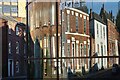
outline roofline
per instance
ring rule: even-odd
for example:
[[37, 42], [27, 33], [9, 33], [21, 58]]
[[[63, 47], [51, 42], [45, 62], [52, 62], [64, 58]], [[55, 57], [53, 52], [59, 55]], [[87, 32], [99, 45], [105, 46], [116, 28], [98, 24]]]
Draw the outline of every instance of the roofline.
[[69, 7], [65, 8], [68, 9], [81, 13], [88, 16], [90, 15], [80, 10], [73, 8], [67, 8]]
[[93, 20], [95, 20], [105, 25], [106, 25], [106, 23], [95, 18], [91, 18], [93, 19], [90, 19], [90, 21]]

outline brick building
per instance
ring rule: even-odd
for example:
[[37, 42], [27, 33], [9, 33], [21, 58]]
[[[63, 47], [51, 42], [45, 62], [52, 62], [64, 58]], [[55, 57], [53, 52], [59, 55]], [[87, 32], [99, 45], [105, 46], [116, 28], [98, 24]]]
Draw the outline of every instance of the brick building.
[[[40, 69], [39, 67], [43, 66], [44, 67], [43, 74], [44, 75], [40, 77], [45, 77], [47, 76], [49, 77], [53, 75], [56, 75], [56, 68], [57, 64], [56, 60], [56, 44], [59, 46], [59, 57], [65, 57], [69, 58], [70, 57], [74, 57], [70, 59], [59, 59], [58, 65], [59, 67], [59, 74], [64, 74], [64, 76], [67, 75], [67, 71], [68, 67], [70, 67], [72, 71], [81, 71], [83, 66], [87, 71], [89, 68], [89, 60], [87, 59], [73, 59], [75, 57], [82, 57], [89, 56], [90, 44], [90, 42], [89, 37], [90, 39], [89, 32], [89, 15], [86, 13], [80, 10], [72, 8], [68, 8], [63, 10], [61, 13], [60, 8], [59, 6], [58, 9], [58, 15], [59, 19], [58, 30], [58, 43], [56, 43], [56, 12], [55, 13], [56, 8], [55, 5], [57, 5], [53, 2], [49, 3], [40, 2], [40, 3], [32, 1], [34, 2], [30, 3], [28, 7], [30, 8], [29, 13], [30, 19], [29, 17], [30, 32], [32, 40], [34, 43], [34, 58], [38, 58], [42, 57], [47, 58], [55, 58], [55, 59], [45, 60], [43, 60], [43, 65], [37, 66], [39, 65], [34, 65], [35, 67], [39, 69], [39, 70], [35, 70], [34, 78], [35, 77], [39, 77], [37, 74], [37, 73], [41, 73], [39, 71]], [[62, 18], [62, 25], [61, 22], [61, 16]], [[40, 64], [42, 63], [39, 63], [35, 62], [35, 63]], [[38, 47], [41, 49], [38, 50], [38, 48]], [[39, 51], [37, 53], [36, 49], [37, 50]], [[45, 5], [47, 6], [44, 6]], [[41, 56], [42, 55], [44, 56]]]
[[24, 38], [25, 29], [25, 25], [22, 23], [18, 23], [17, 20], [14, 19], [14, 18], [6, 16], [1, 15], [0, 19], [2, 23], [0, 26], [1, 26], [2, 34], [1, 32], [2, 36], [1, 35], [2, 42], [1, 40], [2, 44], [1, 52], [2, 58], [2, 78], [8, 78], [12, 77], [10, 78], [21, 77], [26, 76], [26, 65], [25, 61], [26, 51], [25, 49], [26, 43], [24, 39], [25, 37]]
[[[117, 30], [114, 19], [114, 15], [113, 17], [112, 12], [107, 13], [107, 12], [104, 8], [104, 3], [102, 9], [101, 7], [100, 15], [104, 22], [106, 23], [107, 27], [107, 44], [108, 44], [107, 48], [108, 52], [108, 56], [119, 56], [119, 50], [118, 52], [119, 48], [118, 50], [119, 36], [120, 35], [119, 32]], [[115, 58], [111, 58], [109, 59], [108, 60], [108, 67], [112, 66], [112, 64], [117, 63], [118, 65], [119, 61], [118, 58], [114, 59]]]
[[[66, 10], [65, 8], [64, 15], [65, 21], [63, 22], [63, 26], [66, 31], [65, 32], [65, 37], [62, 38], [65, 38], [66, 41], [65, 42], [63, 41], [65, 43], [64, 50], [65, 48], [64, 55], [67, 57], [83, 57], [91, 55], [89, 54], [90, 46], [90, 41], [89, 37], [90, 39], [89, 32], [89, 15], [84, 12], [83, 12], [80, 10], [79, 10], [72, 8], [67, 8]], [[67, 67], [71, 67], [72, 70], [76, 69], [75, 70], [77, 71], [82, 70], [82, 67], [85, 67], [85, 69], [89, 69], [89, 63], [88, 59], [70, 59], [68, 60], [67, 61]]]

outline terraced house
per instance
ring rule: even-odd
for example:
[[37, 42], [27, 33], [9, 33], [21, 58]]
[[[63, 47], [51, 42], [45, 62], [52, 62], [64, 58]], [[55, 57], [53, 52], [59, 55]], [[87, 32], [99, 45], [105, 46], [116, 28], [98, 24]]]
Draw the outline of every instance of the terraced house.
[[[118, 43], [119, 45], [119, 32], [118, 32], [115, 24], [115, 20], [113, 14], [112, 16], [112, 12], [109, 12], [109, 13], [105, 10], [104, 5], [104, 3], [102, 9], [101, 7], [100, 15], [104, 22], [106, 23], [107, 27], [107, 55], [110, 56], [118, 56], [119, 54], [119, 53], [118, 49], [119, 51], [118, 47], [119, 49]], [[109, 67], [116, 63], [118, 64], [119, 62], [118, 58], [112, 58], [108, 59], [107, 67], [108, 66]]]
[[[102, 56], [107, 56], [107, 27], [105, 23], [99, 15], [91, 10], [90, 13], [90, 27], [91, 41], [91, 56], [97, 56], [95, 57]], [[101, 67], [107, 68], [107, 58], [94, 58], [96, 59], [92, 59], [92, 64], [90, 65], [94, 66], [92, 65], [97, 64], [99, 69], [103, 68]]]

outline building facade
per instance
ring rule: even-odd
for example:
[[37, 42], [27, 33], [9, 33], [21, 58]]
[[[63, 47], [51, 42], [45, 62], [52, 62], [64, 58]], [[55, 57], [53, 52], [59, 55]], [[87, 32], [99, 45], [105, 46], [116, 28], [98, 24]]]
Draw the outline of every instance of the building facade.
[[[108, 25], [108, 55], [111, 56], [119, 56], [118, 45], [119, 47], [118, 43], [119, 45], [119, 32], [117, 30], [116, 26], [111, 20], [107, 19]], [[119, 64], [119, 59], [117, 58], [111, 58], [113, 59], [109, 59], [108, 64], [110, 66], [113, 64]], [[115, 36], [112, 36], [113, 35]]]
[[[35, 68], [35, 72], [34, 77], [40, 77], [38, 73], [42, 73], [44, 75], [41, 75], [42, 78], [49, 77], [54, 77], [55, 74], [56, 76], [56, 70], [57, 65], [56, 58], [57, 54], [56, 45], [58, 45], [59, 51], [58, 50], [59, 57], [66, 57], [66, 59], [59, 59], [58, 65], [59, 67], [59, 74], [67, 77], [67, 72], [68, 68], [70, 68], [72, 72], [77, 71], [82, 71], [82, 68], [86, 68], [84, 69], [87, 70], [89, 69], [89, 59], [80, 59], [82, 58], [75, 59], [77, 58], [73, 59], [75, 57], [84, 57], [89, 56], [90, 45], [89, 26], [89, 15], [83, 11], [72, 8], [67, 8], [61, 11], [60, 12], [60, 7], [58, 7], [58, 15], [56, 16], [56, 3], [54, 2], [45, 3], [43, 2], [37, 3], [39, 2], [31, 2], [33, 3], [29, 4], [29, 13], [30, 19], [29, 17], [30, 32], [32, 40], [34, 43], [34, 58], [41, 58], [41, 57], [48, 58], [52, 58], [54, 59], [46, 60], [41, 60], [41, 63], [35, 62], [37, 64], [44, 64], [39, 66], [38, 65], [34, 65], [35, 67], [39, 69], [39, 70], [36, 70]], [[58, 18], [58, 43], [56, 43], [56, 17], [59, 17]], [[43, 69], [41, 71], [40, 68], [38, 68], [42, 66], [43, 66]], [[33, 60], [36, 61], [35, 59]], [[39, 50], [38, 48], [39, 46]], [[44, 6], [45, 5], [47, 6]], [[69, 58], [70, 57], [72, 58]], [[68, 58], [70, 59], [67, 59]]]
[[[65, 32], [65, 37], [62, 38], [65, 38], [66, 41], [65, 42], [63, 41], [66, 45], [62, 46], [64, 47], [64, 52], [62, 53], [64, 53], [66, 57], [82, 57], [89, 56], [90, 44], [89, 28], [89, 15], [84, 12], [81, 11], [73, 8], [69, 8], [65, 9], [65, 17], [64, 15], [65, 21], [63, 22], [63, 26], [66, 31]], [[87, 59], [78, 59], [74, 58], [76, 59], [71, 59], [67, 60], [67, 64], [66, 65], [72, 69], [73, 72], [73, 70], [77, 71], [82, 70], [82, 67], [85, 67], [85, 69], [89, 69], [89, 60]]]
[[[100, 56], [107, 56], [107, 27], [105, 23], [103, 22], [101, 17], [97, 14], [93, 12], [91, 12], [90, 15], [90, 27], [91, 41], [91, 56], [97, 56], [95, 57]], [[98, 64], [98, 68], [101, 69], [102, 67], [107, 68], [107, 58], [94, 58], [96, 59], [92, 60], [92, 66], [97, 63]]]
[[[118, 47], [119, 48], [118, 46], [119, 42], [119, 35], [120, 35], [118, 31], [117, 30], [114, 20], [114, 18], [112, 14], [112, 11], [111, 13], [107, 13], [105, 9], [104, 8], [104, 4], [102, 8], [101, 7], [100, 15], [104, 22], [106, 23], [107, 27], [107, 48], [108, 52], [107, 55], [110, 56], [118, 56], [119, 54], [118, 49], [119, 51]], [[118, 58], [108, 58], [108, 65], [107, 63], [108, 67], [109, 67], [116, 63], [118, 64], [119, 62]]]
[[26, 7], [26, 0], [0, 0], [0, 14], [2, 14], [6, 16], [11, 16], [19, 20], [18, 17], [22, 19], [19, 21], [24, 22], [25, 22], [26, 14], [25, 5]]
[[26, 77], [27, 72], [26, 69], [26, 64], [25, 60], [26, 54], [26, 43], [24, 39], [25, 39], [24, 35], [25, 31], [25, 25], [22, 23], [18, 23], [14, 18], [5, 16], [1, 16], [2, 24], [1, 26], [2, 30], [2, 39], [1, 37], [2, 41], [1, 40], [2, 44], [2, 54], [1, 52], [2, 56], [2, 76], [3, 80], [5, 78], [11, 78], [22, 77]]

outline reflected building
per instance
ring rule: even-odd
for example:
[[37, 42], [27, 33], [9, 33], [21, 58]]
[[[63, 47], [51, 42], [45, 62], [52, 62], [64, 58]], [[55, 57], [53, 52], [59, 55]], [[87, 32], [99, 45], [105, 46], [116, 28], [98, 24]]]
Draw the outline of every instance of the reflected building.
[[[97, 13], [91, 11], [93, 10], [91, 8], [90, 13], [90, 27], [91, 41], [91, 56], [97, 56], [95, 57], [102, 56], [107, 56], [107, 27], [105, 23], [104, 23], [102, 19]], [[99, 69], [103, 68], [101, 67], [107, 68], [107, 58], [94, 58], [96, 59], [92, 59], [92, 66], [96, 64], [97, 63]]]
[[0, 14], [7, 16], [11, 16], [15, 18], [19, 21], [21, 22], [25, 22], [26, 16], [26, 9], [25, 11], [26, 0], [0, 0]]
[[[32, 1], [28, 6], [29, 12], [28, 10], [29, 18], [30, 32], [32, 40], [34, 43], [34, 48], [36, 45], [36, 39], [38, 40], [40, 48], [40, 53], [39, 55], [43, 54], [43, 58], [53, 58], [51, 59], [43, 59], [43, 65], [41, 65], [39, 66], [43, 66], [43, 78], [49, 77], [53, 77], [52, 78], [56, 77], [56, 70], [57, 66], [56, 57], [57, 56], [56, 45], [58, 45], [59, 51], [58, 50], [59, 57], [66, 57], [66, 59], [59, 59], [58, 65], [59, 67], [59, 71], [60, 77], [62, 76], [67, 77], [67, 70], [69, 67], [72, 71], [73, 72], [82, 71], [82, 67], [84, 67], [86, 71], [87, 70], [89, 69], [89, 59], [77, 59], [73, 57], [85, 57], [90, 55], [89, 52], [90, 48], [90, 44], [89, 25], [89, 15], [86, 13], [80, 10], [72, 8], [67, 8], [61, 11], [60, 10], [60, 6], [58, 6], [58, 15], [56, 15], [56, 3], [54, 2], [38, 2]], [[58, 17], [58, 43], [56, 43], [56, 17]], [[35, 53], [36, 51], [34, 51], [34, 55]], [[33, 65], [36, 66], [38, 65]], [[35, 48], [33, 49], [35, 50]], [[40, 59], [40, 56], [39, 57]]]
[[[113, 17], [112, 12], [109, 12], [109, 13], [105, 10], [104, 5], [104, 3], [101, 9], [100, 14], [100, 15], [103, 21], [106, 23], [107, 27], [107, 48], [108, 54], [106, 55], [111, 56], [119, 56], [118, 48], [119, 40], [119, 32], [117, 30], [114, 20], [114, 15]], [[107, 67], [110, 67], [114, 64], [118, 64], [119, 62], [118, 58], [111, 58], [107, 60], [108, 62], [107, 63]]]
[[[21, 23], [17, 23], [19, 22], [15, 19], [14, 18], [2, 15], [0, 15], [0, 22], [3, 24], [0, 24], [0, 28], [2, 32], [1, 33], [1, 40], [0, 42], [2, 43], [1, 45], [1, 49], [0, 47], [1, 52], [0, 52], [2, 59], [1, 57], [2, 61], [1, 59], [2, 62], [0, 63], [2, 66], [2, 79], [9, 78], [14, 78], [19, 77], [19, 78], [23, 77], [25, 78], [27, 74], [26, 71], [27, 73], [26, 68], [26, 64], [25, 60], [26, 56], [26, 43], [24, 37], [25, 39], [24, 33], [25, 35], [25, 24]], [[0, 71], [0, 78], [1, 76], [1, 69]]]

